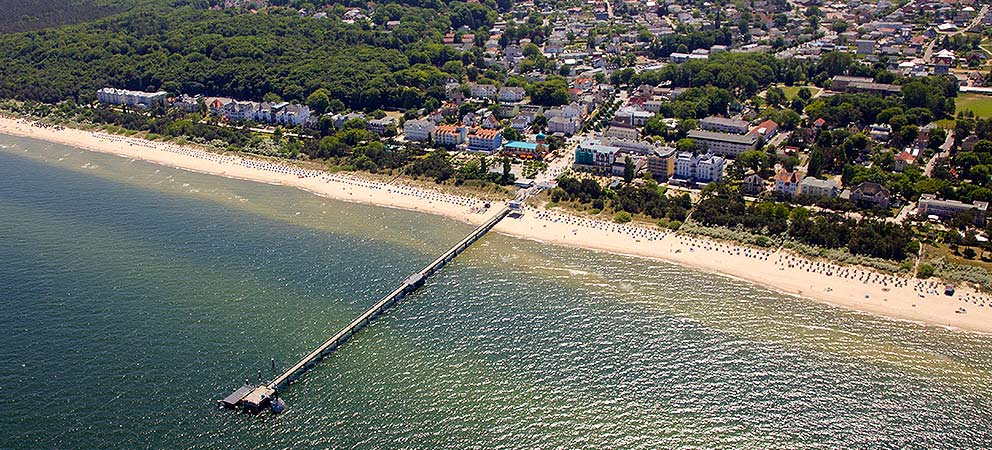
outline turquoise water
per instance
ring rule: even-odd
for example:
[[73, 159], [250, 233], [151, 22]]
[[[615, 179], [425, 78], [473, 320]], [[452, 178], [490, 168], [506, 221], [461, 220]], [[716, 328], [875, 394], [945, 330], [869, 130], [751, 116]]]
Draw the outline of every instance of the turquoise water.
[[285, 392], [289, 411], [279, 416], [250, 416], [215, 410], [215, 402], [261, 370], [271, 377], [270, 358], [284, 369], [469, 230], [466, 225], [422, 214], [330, 201], [292, 189], [207, 176], [31, 140], [0, 136], [0, 330], [0, 448], [298, 448], [302, 447], [781, 448], [892, 447], [983, 448], [992, 444], [992, 344], [990, 337], [883, 319], [783, 296], [749, 284], [657, 262], [595, 253], [490, 235]]

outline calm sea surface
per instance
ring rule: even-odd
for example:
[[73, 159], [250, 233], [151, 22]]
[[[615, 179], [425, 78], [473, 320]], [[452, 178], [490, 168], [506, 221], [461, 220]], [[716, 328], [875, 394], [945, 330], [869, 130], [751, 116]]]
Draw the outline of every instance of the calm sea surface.
[[753, 285], [663, 263], [546, 245], [490, 234], [414, 294], [285, 391], [286, 414], [251, 416], [216, 410], [215, 402], [246, 380], [272, 376], [270, 358], [287, 367], [471, 229], [466, 225], [427, 215], [333, 201], [288, 188], [217, 178], [32, 140], [0, 136], [0, 448], [282, 448], [327, 447], [698, 448], [992, 448], [992, 338], [874, 317], [784, 296]]

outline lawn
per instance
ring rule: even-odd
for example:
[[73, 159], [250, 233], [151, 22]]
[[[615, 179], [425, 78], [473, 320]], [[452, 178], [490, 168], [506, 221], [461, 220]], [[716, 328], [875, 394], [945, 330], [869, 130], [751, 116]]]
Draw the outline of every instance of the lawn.
[[[803, 86], [786, 86], [782, 85], [781, 87], [787, 99], [791, 101], [796, 98], [798, 92]], [[814, 96], [821, 90], [814, 86], [810, 85], [806, 86]]]
[[965, 94], [959, 94], [956, 100], [956, 112], [968, 110], [973, 112], [977, 117], [992, 117], [992, 96], [989, 96], [981, 94], [967, 93]]

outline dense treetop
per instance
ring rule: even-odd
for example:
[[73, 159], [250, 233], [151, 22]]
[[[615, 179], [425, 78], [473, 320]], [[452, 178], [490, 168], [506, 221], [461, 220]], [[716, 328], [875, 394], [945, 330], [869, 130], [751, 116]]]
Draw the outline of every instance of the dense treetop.
[[[0, 36], [0, 63], [5, 71], [0, 83], [0, 96], [54, 102], [70, 98], [78, 102], [92, 99], [99, 88], [109, 86], [141, 90], [164, 89], [173, 92], [225, 95], [245, 99], [259, 99], [270, 93], [288, 100], [303, 101], [319, 87], [352, 108], [387, 106], [409, 107], [422, 105], [429, 88], [443, 85], [450, 76], [437, 68], [454, 59], [474, 63], [476, 56], [442, 45], [442, 31], [448, 30], [457, 14], [444, 15], [425, 8], [391, 5], [403, 24], [391, 31], [370, 29], [369, 23], [347, 24], [335, 18], [302, 17], [291, 9], [271, 9], [268, 13], [248, 14], [198, 9], [190, 6], [149, 8], [89, 23], [52, 30]], [[444, 91], [433, 90], [429, 95], [442, 96]]]

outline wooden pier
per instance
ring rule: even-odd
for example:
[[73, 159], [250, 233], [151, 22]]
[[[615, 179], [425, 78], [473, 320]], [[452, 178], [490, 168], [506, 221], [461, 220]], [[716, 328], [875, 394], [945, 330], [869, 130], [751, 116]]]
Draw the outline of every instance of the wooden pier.
[[344, 344], [356, 333], [366, 326], [405, 296], [419, 288], [427, 279], [468, 248], [487, 233], [511, 212], [510, 207], [504, 207], [488, 220], [421, 270], [408, 277], [394, 290], [381, 299], [326, 341], [302, 358], [295, 364], [268, 383], [256, 386], [244, 385], [218, 403], [225, 407], [252, 412], [259, 412], [269, 406], [283, 389], [315, 365], [325, 356]]

